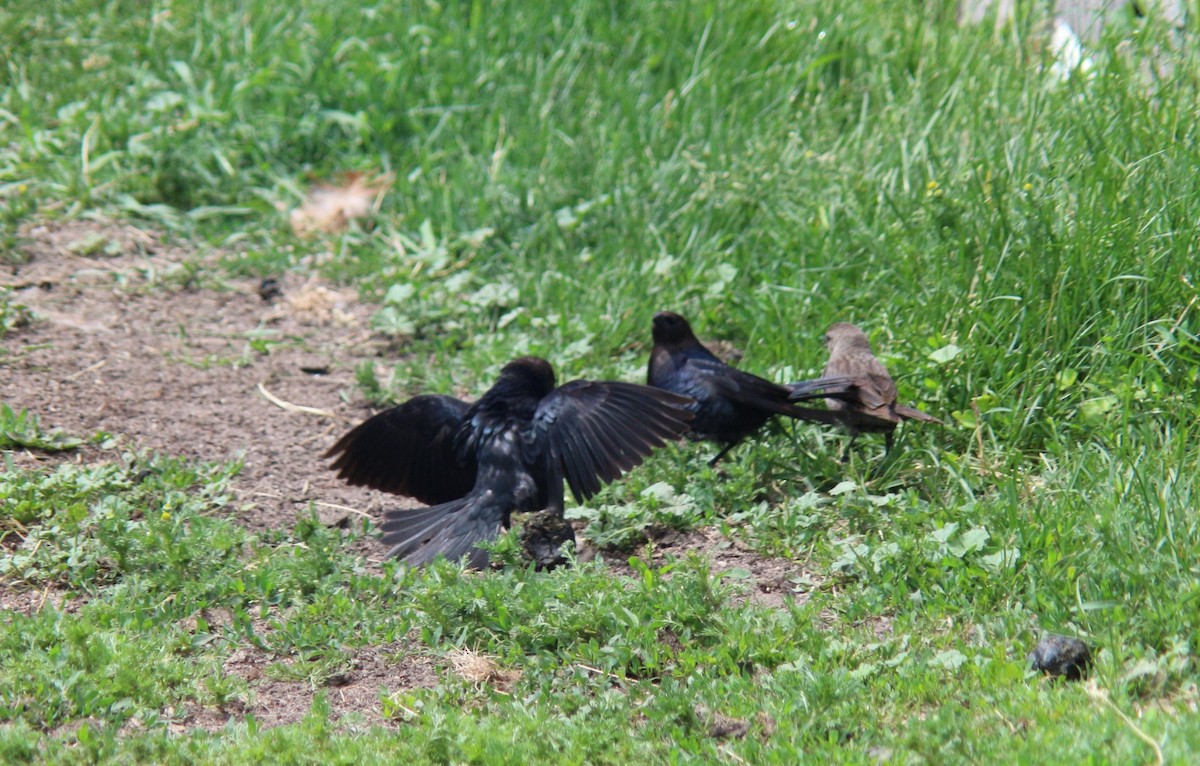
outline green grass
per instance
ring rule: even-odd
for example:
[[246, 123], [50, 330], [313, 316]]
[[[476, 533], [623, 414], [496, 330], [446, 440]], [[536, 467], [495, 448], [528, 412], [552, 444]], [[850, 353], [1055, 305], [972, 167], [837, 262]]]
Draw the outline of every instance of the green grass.
[[[31, 448], [49, 452], [71, 450], [83, 443], [82, 439], [71, 437], [58, 430], [46, 431], [42, 428], [37, 415], [26, 410], [16, 411], [5, 402], [0, 401], [0, 449]], [[101, 433], [97, 440], [105, 438]]]
[[21, 328], [29, 324], [31, 317], [29, 309], [22, 304], [12, 299], [12, 291], [7, 288], [0, 288], [0, 338], [10, 332]]
[[[1148, 80], [1140, 62], [1167, 38], [1154, 24], [1103, 45], [1097, 77], [1051, 83], [1037, 16], [1021, 16], [1009, 30], [955, 28], [952, 4], [825, 4], [808, 2], [330, 3], [17, 1], [0, 9], [0, 241], [12, 263], [22, 221], [94, 213], [133, 216], [188, 238], [226, 247], [225, 268], [242, 275], [316, 269], [380, 305], [374, 326], [395, 341], [396, 370], [383, 380], [360, 370], [362, 391], [381, 402], [456, 386], [480, 393], [512, 355], [545, 354], [565, 377], [642, 377], [652, 312], [669, 308], [688, 315], [703, 337], [728, 339], [746, 351], [743, 367], [784, 380], [821, 369], [820, 333], [837, 319], [862, 324], [898, 379], [902, 397], [946, 418], [948, 428], [905, 428], [890, 460], [868, 436], [843, 468], [839, 436], [784, 427], [736, 451], [720, 473], [705, 469], [706, 447], [667, 450], [578, 513], [594, 538], [637, 555], [648, 529], [714, 524], [770, 555], [798, 557], [819, 583], [804, 605], [774, 610], [730, 599], [738, 578], [718, 579], [687, 557], [628, 581], [595, 564], [543, 575], [515, 566], [477, 577], [440, 565], [422, 573], [369, 569], [347, 551], [347, 539], [310, 521], [273, 536], [253, 536], [227, 518], [229, 467], [191, 466], [165, 457], [131, 456], [44, 473], [4, 468], [4, 587], [73, 593], [80, 605], [0, 617], [0, 760], [7, 762], [608, 762], [747, 761], [1108, 763], [1151, 762], [1154, 752], [1098, 695], [1105, 695], [1178, 764], [1200, 748], [1196, 659], [1200, 626], [1197, 415], [1200, 345], [1195, 308], [1200, 93], [1194, 52], [1171, 53], [1171, 74]], [[303, 723], [270, 730], [249, 719], [212, 734], [170, 734], [170, 710], [183, 701], [216, 709], [249, 693], [220, 663], [241, 645], [299, 662], [302, 679], [333, 673], [349, 652], [410, 637], [410, 651], [437, 657], [465, 645], [523, 672], [511, 695], [471, 687], [441, 665], [440, 686], [379, 704], [400, 716], [396, 729], [351, 732], [318, 703]], [[309, 180], [348, 170], [392, 170], [397, 179], [373, 225], [322, 239], [295, 240], [278, 210], [297, 204]], [[1093, 686], [1048, 684], [1024, 673], [1024, 656], [1043, 629], [1082, 635], [1099, 651]], [[745, 739], [710, 738], [704, 708], [751, 722]], [[225, 626], [182, 630], [181, 621], [219, 607], [234, 616]], [[18, 333], [19, 304], [0, 295], [0, 329]]]

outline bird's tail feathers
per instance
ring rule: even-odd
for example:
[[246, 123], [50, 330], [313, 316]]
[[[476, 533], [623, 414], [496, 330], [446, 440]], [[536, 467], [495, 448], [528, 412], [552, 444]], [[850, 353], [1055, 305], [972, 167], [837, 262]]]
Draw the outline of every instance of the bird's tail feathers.
[[390, 511], [385, 513], [386, 521], [381, 525], [383, 542], [392, 546], [387, 556], [403, 559], [408, 565], [419, 566], [429, 563], [440, 555], [455, 562], [469, 555], [469, 565], [474, 568], [484, 568], [489, 560], [487, 552], [477, 547], [477, 543], [492, 540], [498, 535], [501, 527], [502, 512], [492, 513], [486, 506], [487, 496], [473, 492], [462, 498], [423, 509]]
[[790, 392], [789, 401], [805, 401], [815, 399], [835, 399], [843, 401], [851, 401], [856, 399], [859, 395], [858, 379], [854, 376], [829, 376], [820, 378], [791, 383], [786, 385]]
[[918, 409], [903, 405], [896, 405], [895, 410], [896, 414], [902, 418], [934, 423], [945, 425], [943, 421]]

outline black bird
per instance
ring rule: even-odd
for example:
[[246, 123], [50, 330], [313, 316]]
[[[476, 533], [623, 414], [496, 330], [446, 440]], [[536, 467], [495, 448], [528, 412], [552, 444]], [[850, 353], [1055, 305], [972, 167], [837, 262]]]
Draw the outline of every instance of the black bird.
[[[337, 458], [330, 467], [350, 484], [411, 496], [432, 506], [424, 509], [387, 511], [383, 541], [393, 546], [388, 554], [418, 566], [442, 555], [453, 561], [468, 555], [471, 567], [483, 568], [489, 556], [475, 544], [492, 539], [509, 526], [511, 513], [543, 510], [561, 519], [564, 506], [563, 479], [581, 503], [596, 494], [602, 486], [641, 463], [652, 450], [686, 432], [691, 416], [688, 399], [637, 384], [575, 380], [556, 388], [553, 367], [541, 358], [526, 357], [507, 362], [494, 386], [472, 405], [445, 395], [421, 395], [368, 419], [343, 436], [325, 455]], [[565, 524], [565, 540], [574, 538]]]
[[[648, 367], [648, 385], [695, 399], [689, 407], [695, 414], [688, 437], [716, 442], [722, 448], [708, 463], [714, 465], [737, 444], [760, 429], [772, 416], [781, 415], [796, 419], [830, 424], [837, 423], [835, 414], [827, 410], [798, 407], [788, 401], [790, 397], [802, 397], [789, 388], [732, 367], [716, 357], [697, 339], [686, 319], [675, 313], [663, 311], [654, 315], [652, 330], [654, 343]], [[814, 393], [810, 398], [821, 398], [824, 393]]]
[[841, 457], [844, 463], [848, 458], [850, 449], [860, 432], [885, 433], [885, 451], [890, 452], [893, 445], [895, 427], [902, 420], [911, 419], [942, 424], [941, 420], [917, 409], [897, 403], [898, 393], [895, 383], [882, 363], [873, 355], [866, 335], [853, 324], [841, 322], [831, 325], [822, 340], [831, 354], [821, 379], [790, 384], [796, 399], [810, 399], [822, 392], [830, 409], [852, 436]]

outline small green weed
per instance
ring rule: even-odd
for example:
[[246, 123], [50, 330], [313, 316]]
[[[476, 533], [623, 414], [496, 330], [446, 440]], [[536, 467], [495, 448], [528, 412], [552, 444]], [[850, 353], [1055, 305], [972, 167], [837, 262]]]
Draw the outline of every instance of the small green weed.
[[73, 449], [84, 443], [83, 439], [68, 436], [59, 430], [45, 431], [41, 426], [37, 415], [25, 410], [16, 411], [5, 402], [0, 402], [0, 449], [29, 448], [53, 452]]
[[27, 326], [32, 320], [32, 315], [27, 307], [13, 300], [12, 290], [0, 287], [0, 339], [11, 331]]

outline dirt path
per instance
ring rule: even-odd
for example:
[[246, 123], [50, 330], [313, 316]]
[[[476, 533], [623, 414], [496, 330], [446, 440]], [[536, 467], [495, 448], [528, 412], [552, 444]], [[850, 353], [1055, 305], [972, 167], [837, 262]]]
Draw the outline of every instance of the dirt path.
[[[404, 504], [404, 500], [344, 486], [325, 467], [320, 455], [347, 426], [369, 413], [354, 386], [354, 368], [364, 361], [387, 365], [366, 328], [372, 308], [358, 303], [354, 292], [289, 275], [280, 280], [283, 294], [269, 303], [259, 296], [257, 279], [222, 279], [222, 284], [201, 288], [185, 286], [187, 276], [198, 270], [201, 284], [220, 272], [207, 268], [217, 256], [202, 257], [126, 225], [75, 222], [27, 230], [29, 263], [0, 271], [0, 282], [17, 286], [16, 299], [34, 310], [40, 321], [0, 339], [7, 369], [0, 378], [0, 399], [38, 414], [43, 426], [85, 437], [102, 430], [118, 436], [123, 447], [150, 449], [201, 460], [244, 460], [244, 468], [236, 483], [236, 516], [247, 528], [288, 527], [313, 504], [324, 522]], [[260, 384], [280, 400], [334, 412], [338, 419], [288, 411], [269, 401], [259, 390]], [[102, 240], [111, 253], [86, 256], [70, 252]], [[93, 449], [50, 459], [98, 460]], [[18, 462], [47, 460], [47, 456], [23, 453]]]

